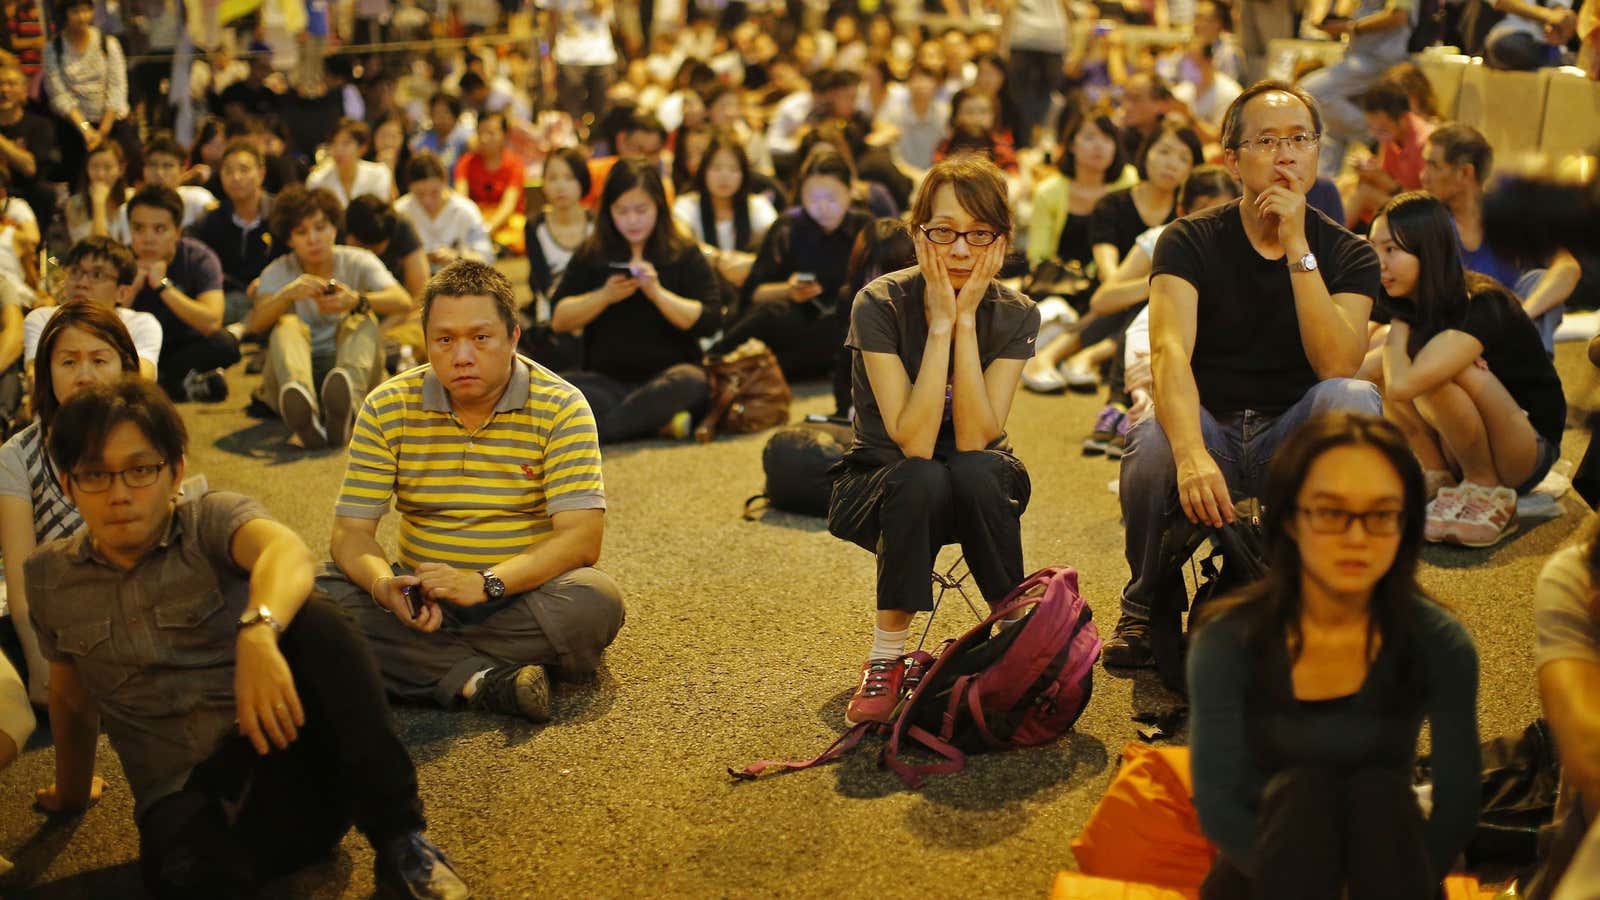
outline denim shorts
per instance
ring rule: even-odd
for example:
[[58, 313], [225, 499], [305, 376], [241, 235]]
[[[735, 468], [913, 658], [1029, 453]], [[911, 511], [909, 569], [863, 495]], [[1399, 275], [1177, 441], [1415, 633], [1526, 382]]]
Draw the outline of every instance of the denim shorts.
[[1550, 443], [1543, 435], [1536, 433], [1536, 439], [1538, 446], [1538, 459], [1535, 469], [1526, 481], [1517, 486], [1517, 494], [1521, 496], [1532, 492], [1549, 472], [1560, 457], [1561, 450], [1559, 445]]

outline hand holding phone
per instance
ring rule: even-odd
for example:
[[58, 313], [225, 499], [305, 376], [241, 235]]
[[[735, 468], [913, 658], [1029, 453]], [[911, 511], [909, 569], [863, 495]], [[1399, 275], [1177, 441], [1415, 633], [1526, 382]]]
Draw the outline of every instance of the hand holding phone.
[[424, 602], [423, 591], [420, 583], [402, 586], [402, 593], [407, 603], [409, 612], [412, 618], [416, 619], [422, 612]]

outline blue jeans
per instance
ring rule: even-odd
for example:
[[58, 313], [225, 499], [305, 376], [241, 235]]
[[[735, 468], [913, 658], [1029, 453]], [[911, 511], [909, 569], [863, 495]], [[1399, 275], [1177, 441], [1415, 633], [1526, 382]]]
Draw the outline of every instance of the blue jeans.
[[1300, 85], [1316, 99], [1323, 115], [1324, 137], [1319, 159], [1319, 174], [1330, 179], [1338, 176], [1342, 168], [1346, 150], [1350, 142], [1367, 140], [1371, 136], [1364, 114], [1358, 103], [1360, 96], [1379, 81], [1386, 69], [1401, 59], [1382, 60], [1356, 54], [1347, 54], [1344, 58], [1333, 64], [1306, 75]]
[[[1122, 597], [1123, 616], [1148, 622], [1156, 590], [1183, 590], [1183, 580], [1163, 571], [1162, 544], [1168, 530], [1189, 526], [1178, 498], [1176, 466], [1173, 451], [1156, 416], [1151, 416], [1132, 428], [1121, 464], [1119, 494], [1125, 525], [1125, 553], [1131, 576]], [[1199, 412], [1204, 443], [1235, 497], [1251, 496], [1259, 498], [1267, 465], [1280, 446], [1296, 428], [1317, 414], [1342, 411], [1381, 415], [1381, 394], [1371, 382], [1336, 377], [1318, 383], [1292, 407], [1276, 417], [1249, 410], [1215, 416], [1202, 407]]]

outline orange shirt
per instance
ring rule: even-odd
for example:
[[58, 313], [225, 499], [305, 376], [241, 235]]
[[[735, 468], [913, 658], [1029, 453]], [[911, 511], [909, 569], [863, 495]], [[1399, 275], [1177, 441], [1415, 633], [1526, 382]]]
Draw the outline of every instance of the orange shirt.
[[1434, 128], [1432, 124], [1413, 113], [1408, 112], [1402, 117], [1400, 130], [1396, 141], [1385, 142], [1381, 148], [1379, 160], [1381, 168], [1405, 190], [1416, 190], [1421, 188], [1421, 176], [1424, 166], [1424, 152], [1426, 143]]

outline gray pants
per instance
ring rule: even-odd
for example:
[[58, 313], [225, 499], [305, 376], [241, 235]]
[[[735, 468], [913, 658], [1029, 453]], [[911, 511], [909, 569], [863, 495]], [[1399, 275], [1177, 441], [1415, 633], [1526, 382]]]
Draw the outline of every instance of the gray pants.
[[[592, 674], [625, 620], [620, 589], [608, 575], [592, 567], [578, 568], [550, 580], [538, 589], [505, 597], [496, 608], [474, 607], [472, 612], [443, 604], [444, 622], [437, 632], [423, 633], [409, 627], [374, 602], [371, 597], [330, 562], [315, 582], [351, 615], [372, 646], [388, 692], [398, 700], [433, 701], [446, 708], [454, 703], [468, 679], [477, 672], [500, 665], [549, 665], [572, 677]], [[409, 570], [396, 564], [395, 574], [409, 574]]]

